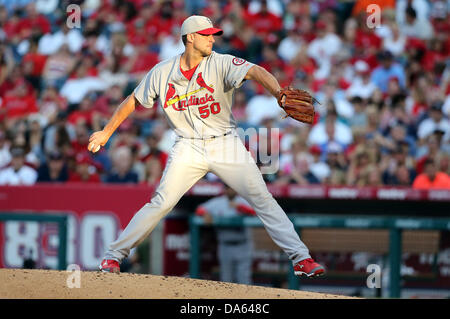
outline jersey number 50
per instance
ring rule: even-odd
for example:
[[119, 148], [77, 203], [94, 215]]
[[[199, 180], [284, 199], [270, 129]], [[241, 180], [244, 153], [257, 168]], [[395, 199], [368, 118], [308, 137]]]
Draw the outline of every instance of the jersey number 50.
[[207, 118], [211, 115], [209, 114], [216, 114], [220, 113], [221, 109], [220, 104], [216, 102], [210, 105], [206, 105], [199, 107], [199, 111], [201, 118]]

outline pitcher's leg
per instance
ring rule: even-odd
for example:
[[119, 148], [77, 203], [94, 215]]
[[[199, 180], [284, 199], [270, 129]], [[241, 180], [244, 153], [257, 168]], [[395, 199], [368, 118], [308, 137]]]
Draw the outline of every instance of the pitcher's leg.
[[145, 204], [133, 217], [116, 241], [110, 244], [109, 249], [105, 255], [105, 259], [113, 259], [119, 261], [128, 256], [131, 248], [135, 247], [141, 243], [151, 232], [165, 215], [170, 212], [184, 194], [201, 178], [206, 174], [207, 170], [206, 164], [198, 154], [186, 154], [193, 152], [188, 145], [184, 147], [178, 146], [169, 159], [158, 187], [150, 203]]
[[300, 261], [310, 257], [309, 250], [300, 239], [292, 223], [289, 219], [286, 214], [269, 192], [261, 174], [253, 158], [247, 156], [248, 152], [240, 140], [233, 145], [224, 147], [229, 152], [237, 152], [237, 160], [233, 163], [227, 160], [222, 162], [218, 159], [210, 164], [211, 170], [240, 195], [246, 199], [255, 210], [256, 213], [263, 223], [268, 233], [273, 240], [288, 256], [294, 264]]

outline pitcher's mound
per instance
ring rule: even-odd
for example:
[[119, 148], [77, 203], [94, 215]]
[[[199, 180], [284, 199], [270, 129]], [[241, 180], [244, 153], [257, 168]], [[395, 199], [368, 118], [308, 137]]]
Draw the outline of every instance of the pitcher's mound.
[[155, 299], [172, 299], [176, 298], [187, 299], [290, 299], [308, 299], [351, 298], [344, 296], [307, 292], [283, 289], [227, 283], [178, 277], [122, 273], [118, 274], [95, 272], [79, 272], [81, 284], [79, 288], [68, 288], [77, 284], [75, 278], [74, 273], [52, 270], [0, 269], [0, 298], [11, 298], [30, 299], [37, 298], [64, 299], [119, 298], [132, 299], [136, 298]]

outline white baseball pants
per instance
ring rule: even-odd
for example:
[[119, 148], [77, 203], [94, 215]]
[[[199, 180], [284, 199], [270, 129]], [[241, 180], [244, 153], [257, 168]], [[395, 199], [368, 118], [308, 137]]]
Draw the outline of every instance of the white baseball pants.
[[288, 256], [290, 260], [294, 263], [310, 257], [308, 249], [300, 239], [292, 223], [268, 190], [259, 169], [237, 134], [234, 132], [226, 136], [208, 139], [196, 139], [178, 138], [172, 149], [160, 182], [150, 203], [145, 204], [134, 216], [115, 242], [111, 243], [104, 258], [120, 261], [129, 255], [131, 249], [140, 244], [151, 232], [160, 220], [170, 212], [184, 194], [199, 180], [210, 171], [219, 177], [224, 182], [250, 203], [272, 239]]

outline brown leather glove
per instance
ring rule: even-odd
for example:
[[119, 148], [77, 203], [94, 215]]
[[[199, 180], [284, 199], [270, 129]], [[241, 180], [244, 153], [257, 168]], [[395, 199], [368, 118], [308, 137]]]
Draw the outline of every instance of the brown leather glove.
[[277, 101], [281, 108], [287, 113], [286, 117], [291, 117], [294, 119], [304, 123], [311, 124], [313, 123], [315, 112], [313, 103], [318, 101], [313, 97], [311, 96], [309, 92], [301, 89], [296, 89], [291, 87], [287, 87], [280, 90], [277, 95]]

